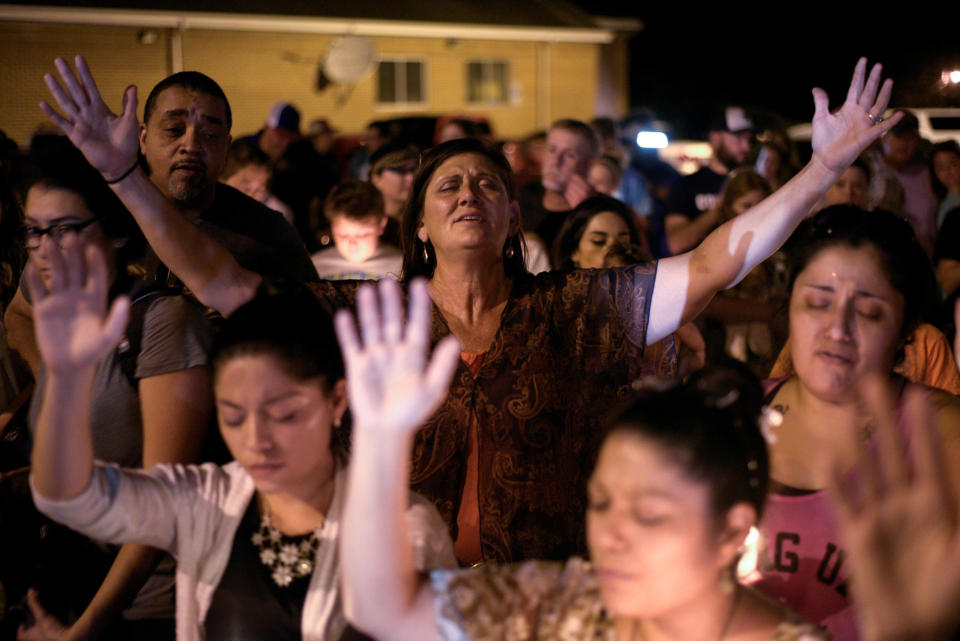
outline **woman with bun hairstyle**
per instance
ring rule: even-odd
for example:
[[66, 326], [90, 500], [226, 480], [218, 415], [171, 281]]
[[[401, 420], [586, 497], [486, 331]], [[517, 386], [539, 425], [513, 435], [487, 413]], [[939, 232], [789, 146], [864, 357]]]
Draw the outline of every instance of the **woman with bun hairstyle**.
[[398, 284], [381, 283], [379, 301], [372, 287], [362, 287], [358, 296], [359, 334], [349, 313], [340, 311], [336, 324], [347, 364], [347, 376], [355, 424], [350, 478], [341, 543], [347, 616], [356, 627], [382, 641], [412, 641], [426, 639], [717, 639], [817, 639], [820, 633], [781, 606], [736, 583], [733, 571], [746, 537], [764, 511], [768, 466], [766, 444], [760, 428], [762, 391], [756, 380], [738, 370], [705, 370], [692, 375], [688, 382], [664, 392], [643, 392], [613, 416], [588, 482], [586, 524], [590, 561], [578, 558], [555, 562], [529, 561], [514, 565], [484, 564], [476, 568], [418, 574], [407, 549], [404, 488], [409, 483], [409, 452], [422, 421], [443, 401], [460, 349], [455, 338], [445, 337], [428, 360], [429, 300], [424, 283], [414, 281], [406, 329]]

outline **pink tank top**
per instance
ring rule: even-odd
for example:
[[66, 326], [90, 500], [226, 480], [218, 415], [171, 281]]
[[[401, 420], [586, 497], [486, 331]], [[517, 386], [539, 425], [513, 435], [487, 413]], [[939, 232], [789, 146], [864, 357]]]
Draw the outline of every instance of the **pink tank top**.
[[[848, 594], [848, 567], [843, 544], [838, 535], [834, 513], [827, 491], [822, 490], [800, 495], [770, 493], [760, 529], [762, 550], [761, 577], [755, 585], [765, 593], [787, 604], [801, 616], [824, 627], [836, 641], [859, 641], [859, 635]], [[899, 398], [897, 419], [909, 451], [910, 429], [901, 419], [901, 409], [908, 390]], [[769, 399], [783, 380], [764, 383]], [[920, 386], [912, 386], [906, 389], [925, 394], [930, 391]], [[855, 483], [856, 479], [848, 475], [849, 482]], [[868, 447], [876, 447], [872, 440]]]
[[843, 548], [838, 538], [832, 509], [825, 490], [799, 496], [773, 494], [769, 496], [760, 530], [763, 543], [762, 577], [756, 585], [764, 592], [782, 601], [804, 617], [824, 627], [837, 641], [855, 641], [859, 638], [848, 599], [848, 575]]

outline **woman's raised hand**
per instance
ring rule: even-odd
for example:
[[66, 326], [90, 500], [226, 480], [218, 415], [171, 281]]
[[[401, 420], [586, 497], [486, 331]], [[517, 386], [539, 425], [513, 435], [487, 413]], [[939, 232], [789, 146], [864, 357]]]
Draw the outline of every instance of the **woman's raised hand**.
[[84, 57], [76, 56], [76, 75], [62, 58], [57, 58], [54, 63], [66, 88], [62, 87], [52, 73], [44, 74], [44, 81], [64, 115], [60, 114], [46, 102], [41, 102], [40, 106], [50, 120], [56, 124], [94, 167], [109, 181], [119, 178], [137, 162], [139, 149], [136, 87], [130, 85], [124, 93], [122, 114], [118, 116], [109, 110], [103, 101]]
[[841, 107], [832, 114], [829, 110], [829, 100], [826, 92], [818, 88], [813, 89], [815, 112], [812, 124], [812, 145], [814, 156], [830, 170], [840, 172], [844, 170], [873, 142], [896, 124], [903, 115], [898, 113], [886, 121], [881, 119], [890, 99], [893, 83], [891, 79], [887, 79], [881, 84], [882, 65], [875, 64], [867, 78], [866, 73], [867, 63], [866, 58], [861, 58], [856, 65], [846, 99]]
[[952, 637], [960, 620], [960, 500], [945, 461], [939, 433], [926, 395], [907, 395], [903, 414], [912, 425], [913, 442], [908, 463], [889, 385], [877, 378], [864, 382], [861, 394], [867, 409], [877, 422], [876, 451], [857, 445], [861, 452], [857, 465], [858, 487], [852, 488], [843, 481], [841, 469], [837, 468], [833, 496], [839, 526], [851, 566], [855, 604], [863, 636], [868, 641], [918, 641]]
[[38, 250], [48, 257], [49, 277], [45, 282], [35, 261], [31, 259], [26, 268], [26, 281], [32, 298], [37, 345], [48, 371], [61, 374], [93, 366], [116, 346], [124, 332], [128, 320], [129, 300], [123, 296], [117, 298], [107, 314], [106, 305], [109, 285], [107, 267], [102, 252], [94, 246], [84, 246], [73, 234], [69, 234], [62, 247], [45, 235]]
[[446, 397], [459, 357], [459, 341], [451, 335], [441, 340], [428, 361], [432, 306], [425, 280], [415, 279], [410, 285], [409, 316], [405, 327], [400, 285], [388, 277], [375, 286], [370, 284], [359, 287], [357, 298], [357, 313], [360, 332], [359, 337], [351, 314], [345, 310], [338, 312], [335, 322], [345, 362], [351, 410], [355, 429], [397, 434], [413, 434], [440, 405]]

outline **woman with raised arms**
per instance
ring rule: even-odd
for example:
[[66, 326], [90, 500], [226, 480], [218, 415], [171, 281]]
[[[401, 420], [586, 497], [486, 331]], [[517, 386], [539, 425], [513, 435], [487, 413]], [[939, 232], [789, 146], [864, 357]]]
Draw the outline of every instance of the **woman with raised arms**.
[[[310, 292], [263, 293], [236, 310], [222, 325], [214, 348], [214, 393], [220, 432], [235, 461], [224, 466], [160, 464], [141, 471], [95, 461], [89, 408], [97, 364], [121, 339], [129, 299], [118, 296], [107, 313], [108, 270], [101, 249], [81, 242], [77, 232], [68, 232], [57, 244], [45, 235], [39, 245], [47, 260], [44, 280], [34, 256], [25, 273], [34, 304], [36, 335], [47, 373], [33, 449], [31, 483], [37, 508], [68, 526], [101, 541], [147, 545], [170, 552], [176, 559], [176, 638], [183, 641], [204, 639], [242, 641], [294, 639], [336, 641], [346, 632], [340, 597], [338, 541], [346, 486], [346, 452], [349, 439], [343, 419], [347, 403], [342, 361], [330, 317]], [[416, 563], [421, 570], [455, 564], [447, 529], [432, 506], [421, 498], [411, 501], [403, 487]]]
[[[527, 275], [523, 266], [523, 240], [508, 162], [475, 141], [453, 141], [437, 146], [422, 159], [403, 221], [404, 281], [424, 275], [433, 304], [431, 341], [453, 333], [463, 349], [448, 397], [417, 437], [411, 479], [413, 487], [432, 500], [455, 533], [457, 555], [461, 561], [563, 558], [584, 550], [582, 489], [589, 471], [586, 463], [598, 446], [597, 425], [603, 412], [622, 399], [641, 370], [643, 351], [695, 317], [719, 290], [731, 286], [783, 243], [808, 210], [857, 155], [898, 120], [881, 121], [893, 84], [882, 80], [879, 64], [868, 74], [865, 58], [857, 63], [844, 105], [831, 114], [825, 92], [814, 89], [813, 155], [809, 164], [780, 190], [717, 230], [692, 251], [651, 264], [586, 272]], [[44, 103], [43, 109], [100, 171], [135, 216], [154, 250], [202, 301], [227, 315], [254, 296], [262, 277], [241, 268], [226, 250], [180, 216], [137, 166], [136, 88], [126, 90], [122, 115], [114, 115], [105, 107], [84, 59], [77, 58], [77, 76], [60, 58], [55, 62], [64, 87], [50, 74], [44, 77], [63, 114]], [[322, 283], [312, 286], [316, 294], [337, 308], [354, 304], [356, 283]], [[191, 135], [175, 153], [190, 157]]]
[[345, 358], [354, 425], [354, 439], [341, 543], [346, 615], [356, 626], [381, 641], [535, 639], [631, 641], [756, 641], [823, 638], [813, 625], [803, 622], [781, 605], [735, 583], [734, 567], [746, 537], [763, 512], [769, 475], [766, 445], [760, 429], [762, 391], [756, 379], [735, 370], [703, 370], [671, 391], [641, 394], [626, 404], [611, 424], [588, 482], [586, 524], [590, 562], [575, 557], [564, 562], [529, 561], [510, 565], [487, 563], [475, 568], [419, 574], [405, 545], [407, 527], [404, 517], [409, 455], [416, 430], [442, 401], [457, 360], [459, 346], [453, 337], [445, 337], [427, 363], [430, 301], [421, 282], [412, 283], [409, 324], [405, 329], [398, 284], [381, 283], [379, 307], [371, 286], [362, 288], [358, 296], [359, 334], [348, 311], [338, 312], [337, 328]]
[[854, 618], [858, 595], [848, 590], [847, 542], [841, 538], [829, 488], [835, 467], [842, 467], [843, 485], [849, 490], [866, 481], [857, 477], [854, 463], [862, 450], [873, 451], [882, 445], [875, 436], [877, 420], [864, 412], [859, 388], [867, 379], [879, 379], [893, 401], [904, 447], [896, 454], [904, 464], [917, 438], [901, 410], [915, 397], [931, 402], [944, 456], [952, 469], [960, 468], [960, 401], [954, 395], [908, 381], [894, 371], [917, 325], [936, 301], [936, 283], [930, 262], [906, 221], [890, 212], [837, 205], [823, 210], [800, 225], [788, 250], [790, 352], [795, 375], [766, 382], [768, 401], [782, 412], [783, 421], [774, 431], [775, 440], [771, 446], [771, 490], [768, 509], [760, 528], [766, 551], [759, 588], [778, 598], [823, 627], [838, 641], [855, 641], [861, 637]]

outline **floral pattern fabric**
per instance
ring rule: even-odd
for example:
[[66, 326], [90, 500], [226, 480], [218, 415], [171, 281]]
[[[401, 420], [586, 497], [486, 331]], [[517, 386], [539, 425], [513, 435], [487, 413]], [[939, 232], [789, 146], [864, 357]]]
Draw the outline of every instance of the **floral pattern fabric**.
[[[439, 638], [443, 641], [530, 641], [539, 640], [562, 641], [616, 641], [613, 619], [604, 611], [592, 566], [581, 558], [573, 558], [565, 563], [533, 561], [512, 565], [485, 564], [475, 568], [459, 570], [434, 570], [429, 577], [435, 594], [434, 604]], [[815, 625], [800, 620], [788, 610], [784, 610], [784, 618], [770, 641], [824, 641], [827, 637]]]

